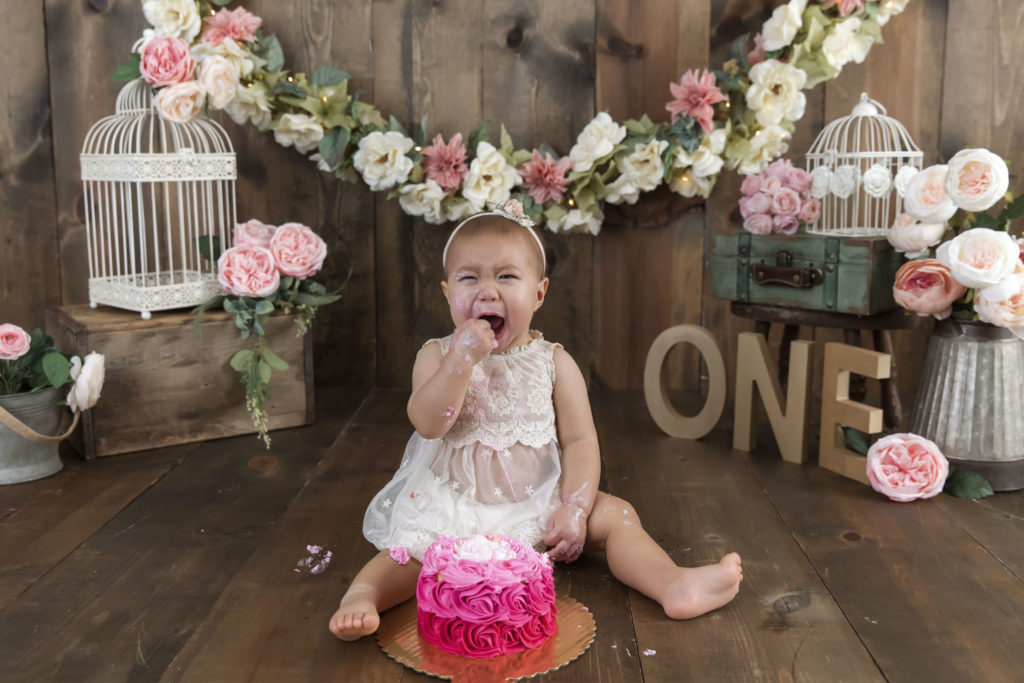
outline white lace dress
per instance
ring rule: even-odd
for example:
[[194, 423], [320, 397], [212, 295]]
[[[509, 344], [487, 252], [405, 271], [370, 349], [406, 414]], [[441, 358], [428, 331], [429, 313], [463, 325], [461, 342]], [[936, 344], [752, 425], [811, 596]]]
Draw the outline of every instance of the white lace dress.
[[[444, 438], [425, 439], [415, 432], [409, 440], [400, 466], [393, 478], [373, 499], [364, 516], [363, 535], [379, 549], [405, 547], [417, 560], [438, 535], [463, 536], [479, 533], [502, 533], [537, 546], [546, 533], [546, 521], [561, 503], [559, 484], [561, 470], [553, 401], [554, 369], [553, 352], [559, 345], [543, 340], [539, 332], [532, 332], [529, 343], [489, 356], [475, 366], [461, 412]], [[432, 341], [440, 344], [443, 354], [447, 354], [451, 337]]]

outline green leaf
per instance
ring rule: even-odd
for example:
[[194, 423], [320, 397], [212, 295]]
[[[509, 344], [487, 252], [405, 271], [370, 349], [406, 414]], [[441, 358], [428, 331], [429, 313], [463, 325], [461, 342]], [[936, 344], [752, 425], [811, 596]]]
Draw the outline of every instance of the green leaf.
[[270, 367], [276, 370], [282, 371], [289, 369], [289, 364], [274, 353], [269, 346], [265, 345], [263, 347], [263, 358]]
[[349, 143], [351, 133], [349, 129], [341, 127], [333, 128], [319, 141], [318, 150], [326, 162], [331, 166], [336, 166], [339, 159], [340, 159]]
[[232, 368], [241, 373], [245, 372], [247, 367], [253, 363], [255, 358], [255, 352], [250, 349], [241, 349], [234, 354], [230, 360], [230, 364]]
[[982, 227], [997, 230], [1001, 228], [1001, 223], [997, 219], [986, 213], [976, 213], [974, 217], [973, 227]]
[[140, 55], [134, 52], [127, 61], [119, 65], [113, 73], [113, 79], [119, 81], [131, 81], [141, 77], [141, 72], [139, 67], [140, 63]]
[[201, 255], [206, 259], [213, 262], [218, 260], [222, 252], [221, 242], [219, 236], [215, 235], [200, 235], [197, 239], [198, 248]]
[[217, 6], [218, 6], [222, 7], [227, 5], [234, 0], [211, 0], [211, 3]]
[[258, 315], [264, 315], [273, 312], [274, 308], [274, 304], [268, 300], [264, 299], [256, 303], [255, 309], [255, 313]]
[[427, 146], [427, 135], [426, 131], [427, 115], [424, 115], [417, 127], [414, 140], [416, 145], [423, 147]]
[[733, 42], [731, 48], [731, 55], [736, 61], [741, 70], [749, 72], [750, 66], [747, 55], [748, 52], [747, 47], [750, 36], [749, 32], [742, 35]]
[[511, 137], [507, 131], [504, 124], [502, 122], [500, 129], [500, 150], [507, 158], [514, 152], [514, 145]]
[[851, 427], [843, 427], [844, 440], [847, 447], [851, 450], [862, 455], [866, 455], [869, 449], [869, 437], [863, 432]]
[[1012, 200], [1005, 206], [1001, 215], [1006, 220], [1015, 220], [1024, 217], [1024, 197]]
[[308, 94], [306, 90], [300, 86], [286, 80], [282, 80], [275, 85], [271, 91], [271, 96], [282, 95], [288, 95], [304, 99], [306, 98]]
[[330, 65], [319, 65], [313, 72], [311, 77], [313, 85], [319, 87], [327, 87], [337, 85], [343, 81], [351, 78], [350, 74], [342, 70]]
[[270, 365], [262, 359], [258, 363], [258, 370], [260, 379], [263, 384], [268, 384], [271, 378], [272, 372]]
[[42, 357], [41, 362], [42, 369], [49, 383], [55, 387], [60, 387], [71, 381], [69, 372], [70, 368], [70, 361], [61, 353], [56, 351], [47, 354]]
[[698, 122], [694, 118], [687, 116], [679, 116], [670, 128], [670, 132], [679, 138], [680, 144], [687, 153], [691, 154], [695, 153], [700, 146], [703, 138], [703, 130]]
[[408, 135], [404, 127], [401, 122], [396, 119], [394, 115], [390, 115], [388, 123], [388, 131], [394, 131], [399, 132], [408, 137]]
[[479, 142], [488, 141], [488, 136], [489, 120], [484, 120], [478, 127], [471, 132], [467, 142], [467, 151], [474, 156]]
[[302, 292], [297, 292], [292, 300], [296, 305], [319, 306], [324, 305], [338, 301], [343, 297], [339, 294], [317, 295]]
[[262, 42], [262, 50], [257, 54], [266, 61], [266, 70], [270, 72], [276, 72], [281, 70], [284, 65], [284, 58], [283, 51], [279, 42], [274, 34], [264, 38]]
[[946, 493], [961, 498], [975, 500], [993, 495], [994, 491], [988, 481], [978, 473], [960, 469], [951, 469], [943, 489]]

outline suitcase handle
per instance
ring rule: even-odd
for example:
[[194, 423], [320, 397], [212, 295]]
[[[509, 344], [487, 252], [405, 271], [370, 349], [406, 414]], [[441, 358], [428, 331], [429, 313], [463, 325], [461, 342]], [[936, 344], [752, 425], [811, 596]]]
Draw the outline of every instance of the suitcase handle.
[[786, 286], [796, 288], [809, 288], [821, 284], [824, 280], [823, 272], [818, 268], [806, 267], [802, 268], [782, 265], [772, 266], [762, 263], [750, 265], [749, 270], [750, 276], [757, 284], [766, 285]]

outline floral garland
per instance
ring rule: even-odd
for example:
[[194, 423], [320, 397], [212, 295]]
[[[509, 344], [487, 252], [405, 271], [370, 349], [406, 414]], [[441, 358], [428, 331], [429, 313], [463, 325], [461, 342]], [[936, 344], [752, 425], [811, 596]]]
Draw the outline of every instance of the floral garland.
[[324, 171], [346, 180], [361, 180], [373, 191], [389, 191], [406, 213], [437, 225], [458, 220], [515, 196], [531, 219], [554, 232], [581, 231], [597, 235], [603, 220], [603, 203], [634, 204], [640, 195], [665, 184], [684, 197], [708, 197], [722, 168], [755, 175], [787, 150], [796, 123], [805, 113], [805, 89], [837, 76], [847, 62], [862, 62], [873, 44], [881, 41], [881, 27], [904, 10], [909, 0], [792, 0], [776, 9], [756, 36], [743, 35], [733, 46], [731, 59], [719, 70], [688, 70], [671, 88], [670, 123], [653, 123], [647, 116], [618, 123], [602, 111], [579, 134], [567, 156], [560, 156], [546, 143], [533, 150], [517, 148], [502, 124], [497, 145], [490, 141], [486, 121], [467, 137], [458, 132], [446, 142], [440, 134], [428, 142], [424, 120], [411, 136], [393, 116], [389, 118], [348, 90], [349, 73], [322, 64], [309, 75], [285, 71], [283, 53], [277, 38], [261, 31], [262, 20], [243, 8], [216, 10], [232, 0], [142, 0], [143, 13], [151, 26], [134, 45], [132, 59], [119, 67], [114, 77], [124, 81], [142, 77], [155, 89], [155, 108], [167, 119], [183, 123], [211, 109], [226, 111], [236, 123], [272, 132], [276, 141], [304, 153]]

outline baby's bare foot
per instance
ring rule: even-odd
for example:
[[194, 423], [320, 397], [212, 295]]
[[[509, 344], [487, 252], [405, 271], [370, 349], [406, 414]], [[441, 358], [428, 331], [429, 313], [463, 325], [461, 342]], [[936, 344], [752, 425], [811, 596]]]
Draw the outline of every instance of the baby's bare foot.
[[737, 594], [742, 577], [741, 559], [737, 553], [730, 553], [722, 558], [717, 564], [693, 568], [679, 568], [675, 577], [669, 582], [663, 603], [663, 607], [667, 616], [674, 619], [687, 619], [696, 617], [725, 605]]
[[330, 620], [329, 629], [338, 638], [345, 641], [354, 641], [366, 635], [374, 633], [379, 626], [380, 618], [375, 606], [371, 601], [357, 598], [343, 599], [339, 607]]

